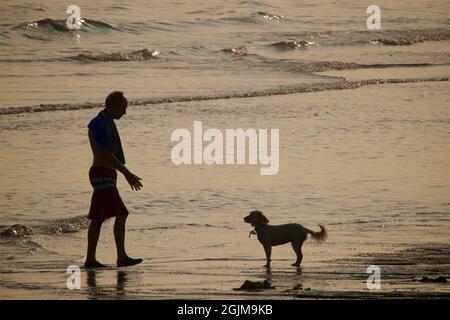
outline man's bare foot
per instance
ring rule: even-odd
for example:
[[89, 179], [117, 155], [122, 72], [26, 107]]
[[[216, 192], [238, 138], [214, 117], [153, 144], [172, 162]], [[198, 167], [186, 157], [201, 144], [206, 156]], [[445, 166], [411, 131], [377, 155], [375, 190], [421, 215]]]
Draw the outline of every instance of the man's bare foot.
[[97, 261], [93, 262], [87, 262], [86, 260], [84, 267], [87, 268], [105, 268], [106, 266]]
[[127, 259], [117, 260], [117, 266], [120, 267], [133, 266], [138, 264], [142, 262], [144, 260], [139, 258], [138, 259], [134, 259], [129, 257], [125, 258]]

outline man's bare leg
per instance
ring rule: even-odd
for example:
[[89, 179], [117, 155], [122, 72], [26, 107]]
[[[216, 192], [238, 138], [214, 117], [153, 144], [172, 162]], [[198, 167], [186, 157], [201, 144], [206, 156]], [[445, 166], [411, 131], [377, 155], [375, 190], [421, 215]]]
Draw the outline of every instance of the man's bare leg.
[[125, 249], [125, 227], [127, 216], [125, 215], [121, 215], [116, 217], [114, 227], [114, 233], [117, 251], [117, 264], [119, 267], [124, 266], [130, 266], [135, 265], [142, 262], [142, 259], [134, 259], [127, 256]]
[[128, 257], [125, 250], [125, 229], [126, 217], [127, 216], [123, 215], [122, 216], [118, 216], [115, 218], [114, 231], [117, 253], [117, 260], [123, 260], [127, 258]]
[[91, 220], [91, 222], [88, 231], [88, 238], [87, 259], [86, 257], [85, 267], [92, 268], [104, 267], [104, 265], [103, 265], [96, 260], [96, 250], [99, 237], [103, 220]]

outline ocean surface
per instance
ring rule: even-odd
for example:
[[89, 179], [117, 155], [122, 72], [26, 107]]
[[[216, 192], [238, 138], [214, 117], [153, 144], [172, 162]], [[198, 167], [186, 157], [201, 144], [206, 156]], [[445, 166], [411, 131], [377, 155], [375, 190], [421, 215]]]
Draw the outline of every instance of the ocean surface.
[[314, 74], [318, 71], [359, 68], [389, 64], [444, 64], [449, 62], [448, 49], [450, 20], [448, 16], [450, 5], [448, 1], [377, 1], [381, 9], [381, 30], [368, 30], [366, 24], [368, 3], [357, 1], [320, 1], [136, 1], [131, 4], [125, 1], [77, 1], [83, 22], [80, 30], [68, 30], [65, 24], [68, 17], [66, 4], [53, 1], [6, 1], [2, 3], [0, 33], [1, 108], [62, 104], [103, 103], [105, 95], [114, 88], [123, 90], [134, 100], [154, 101], [160, 98], [242, 95], [255, 96], [255, 91], [284, 92], [286, 87], [334, 81]]
[[[372, 255], [418, 251], [415, 260], [390, 271], [382, 292], [443, 296], [450, 293], [448, 285], [416, 283], [416, 276], [450, 276], [450, 261], [438, 258], [447, 256], [450, 242], [450, 86], [450, 1], [377, 1], [381, 9], [381, 30], [368, 30], [366, 24], [368, 2], [354, 1], [98, 1], [77, 1], [83, 21], [80, 30], [68, 30], [65, 25], [67, 4], [53, 1], [3, 1], [0, 16], [0, 224], [0, 298], [256, 298], [328, 297], [333, 294], [368, 295], [365, 280]], [[82, 289], [66, 289], [67, 265], [82, 265], [85, 257], [87, 219], [91, 194], [88, 172], [92, 159], [85, 126], [99, 110], [108, 92], [122, 90], [131, 102], [126, 116], [117, 122], [130, 170], [143, 178], [144, 189], [132, 192], [123, 177], [119, 177], [119, 190], [130, 212], [127, 237], [128, 253], [146, 259], [141, 266], [131, 270], [114, 268], [115, 252], [111, 221], [103, 227], [97, 258], [111, 267], [99, 273], [82, 272]], [[204, 128], [276, 128], [280, 130], [280, 169], [276, 176], [261, 176], [256, 165], [174, 165], [171, 160], [171, 132], [179, 127], [193, 131], [194, 121], [203, 121]], [[264, 251], [242, 218], [254, 208], [264, 211], [273, 224], [297, 222], [317, 231], [319, 222], [328, 228], [330, 236], [324, 245], [306, 241], [301, 272], [289, 266], [295, 257], [289, 245], [273, 249], [273, 273], [263, 271]], [[277, 289], [253, 293], [232, 290], [247, 280], [270, 280]], [[434, 265], [422, 265], [423, 252], [432, 253]]]

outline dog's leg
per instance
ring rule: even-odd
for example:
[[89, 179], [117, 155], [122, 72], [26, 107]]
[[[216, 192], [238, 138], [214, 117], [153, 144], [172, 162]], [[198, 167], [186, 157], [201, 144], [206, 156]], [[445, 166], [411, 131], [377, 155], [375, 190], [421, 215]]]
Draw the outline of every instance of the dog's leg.
[[303, 256], [302, 251], [302, 246], [303, 242], [298, 242], [292, 241], [291, 243], [292, 247], [296, 254], [297, 258], [295, 263], [291, 265], [294, 266], [299, 267], [302, 261]]
[[264, 250], [265, 250], [266, 258], [267, 263], [266, 263], [265, 267], [270, 268], [271, 258], [271, 252], [272, 248], [270, 244], [263, 244]]

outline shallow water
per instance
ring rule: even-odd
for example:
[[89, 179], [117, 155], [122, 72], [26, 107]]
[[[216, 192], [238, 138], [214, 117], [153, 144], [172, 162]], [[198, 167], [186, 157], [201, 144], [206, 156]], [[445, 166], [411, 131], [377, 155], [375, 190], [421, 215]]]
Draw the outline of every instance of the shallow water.
[[[261, 1], [153, 2], [116, 3], [78, 1], [82, 15], [88, 19], [80, 31], [61, 31], [57, 20], [66, 19], [65, 8], [52, 2], [28, 3], [9, 1], [3, 6], [0, 39], [0, 163], [2, 170], [0, 185], [0, 298], [8, 298], [250, 298], [352, 297], [393, 295], [441, 297], [449, 294], [448, 285], [423, 284], [413, 281], [415, 276], [450, 276], [448, 253], [450, 218], [450, 165], [448, 154], [450, 143], [449, 79], [450, 73], [448, 1], [382, 1], [382, 31], [365, 30], [366, 8], [354, 2], [306, 1]], [[66, 290], [66, 266], [83, 264], [86, 244], [86, 218], [91, 195], [88, 173], [91, 158], [85, 126], [99, 110], [99, 104], [112, 89], [123, 89], [131, 102], [126, 116], [118, 122], [129, 168], [143, 178], [144, 188], [138, 192], [131, 191], [121, 176], [118, 189], [131, 213], [128, 222], [127, 244], [130, 255], [145, 258], [140, 268], [114, 269], [115, 252], [111, 221], [105, 224], [97, 257], [111, 268], [95, 273], [82, 272], [82, 290]], [[262, 176], [257, 165], [197, 166], [175, 166], [170, 159], [172, 131], [180, 127], [193, 131], [194, 120], [202, 120], [204, 128], [280, 128], [280, 170], [276, 176]], [[242, 219], [252, 209], [264, 210], [273, 224], [297, 222], [317, 231], [319, 222], [326, 225], [331, 237], [321, 246], [308, 239], [304, 247], [305, 256], [301, 272], [289, 266], [294, 257], [290, 245], [274, 248], [272, 274], [263, 271], [263, 249]], [[387, 276], [380, 293], [366, 291], [366, 266], [378, 261]], [[404, 256], [399, 250], [426, 247], [413, 255], [411, 267], [395, 269], [378, 255]], [[276, 291], [249, 292], [233, 291], [246, 280], [272, 280]], [[384, 45], [376, 40], [405, 40], [409, 45]], [[246, 46], [247, 54], [233, 54], [222, 50]], [[311, 41], [305, 48], [288, 49], [294, 41]], [[421, 265], [417, 261], [431, 253], [439, 257]], [[141, 49], [161, 51], [155, 57], [142, 56]], [[278, 17], [257, 13], [262, 11], [284, 16]], [[312, 290], [299, 292], [298, 285]]]

